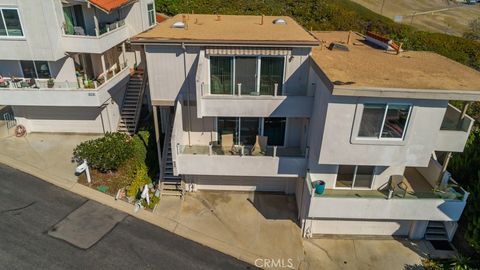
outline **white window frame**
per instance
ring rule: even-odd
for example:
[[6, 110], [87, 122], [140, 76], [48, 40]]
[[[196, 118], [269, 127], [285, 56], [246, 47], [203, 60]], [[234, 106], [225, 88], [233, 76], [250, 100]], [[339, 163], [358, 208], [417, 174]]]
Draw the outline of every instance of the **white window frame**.
[[[359, 120], [358, 129], [357, 131], [356, 129], [356, 139], [359, 140], [368, 140], [391, 141], [403, 141], [405, 138], [408, 128], [412, 112], [413, 104], [409, 103], [378, 103], [371, 102], [367, 103], [363, 103], [362, 114]], [[390, 138], [382, 137], [382, 134], [388, 110], [390, 105], [397, 106], [409, 106], [409, 109], [408, 114], [403, 132], [401, 138]], [[375, 105], [385, 105], [385, 108], [382, 123], [378, 137], [363, 137], [358, 135], [359, 132], [361, 128], [361, 124], [363, 117], [363, 113], [365, 109], [365, 105]]]
[[[210, 57], [228, 57], [233, 58], [231, 62], [232, 68], [231, 67], [232, 73], [232, 88], [233, 90], [231, 95], [238, 95], [235, 82], [235, 75], [236, 57], [256, 57], [256, 71], [255, 78], [256, 76], [255, 88], [255, 92], [259, 94], [260, 92], [260, 86], [261, 58], [282, 58], [285, 60], [283, 61], [282, 88], [278, 90], [281, 92], [276, 94], [284, 96], [286, 70], [287, 58], [286, 56], [282, 56], [260, 55], [251, 55], [253, 56], [245, 55], [211, 55], [207, 57], [208, 65], [208, 85], [211, 86], [211, 73], [210, 75], [211, 64]], [[227, 95], [225, 94], [213, 94], [216, 95]], [[271, 96], [269, 95], [262, 95], [265, 96]]]
[[[154, 2], [150, 2], [152, 3], [147, 3], [147, 14], [148, 21], [149, 27], [151, 27], [155, 25], [156, 25], [156, 17], [155, 6]], [[153, 12], [153, 22], [151, 25], [150, 18], [150, 12]], [[151, 4], [153, 8], [153, 10], [150, 10], [148, 7]]]
[[[0, 39], [24, 39], [25, 37], [25, 29], [24, 29], [22, 21], [20, 12], [18, 8], [12, 7], [0, 7], [0, 18], [2, 21], [5, 28], [6, 32], [7, 35], [0, 35]], [[22, 32], [22, 36], [9, 36], [8, 31], [7, 24], [6, 26], [5, 20], [3, 14], [3, 10], [16, 10], [19, 20], [20, 25]]]
[[[333, 188], [335, 189], [350, 190], [372, 190], [375, 181], [377, 169], [377, 166], [367, 165], [353, 165], [343, 164], [337, 166], [337, 173], [335, 176]], [[369, 188], [359, 187], [355, 187], [355, 182], [357, 175], [358, 167], [360, 167], [361, 166], [372, 166], [373, 168], [371, 183]], [[351, 187], [338, 187], [336, 186], [338, 175], [338, 171], [339, 173], [340, 166], [353, 166], [355, 167]]]

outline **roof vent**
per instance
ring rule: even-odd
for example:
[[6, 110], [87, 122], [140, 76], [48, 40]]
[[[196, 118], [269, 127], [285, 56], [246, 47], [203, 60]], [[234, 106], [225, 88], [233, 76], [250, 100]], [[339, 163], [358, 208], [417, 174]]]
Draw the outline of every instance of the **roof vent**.
[[185, 28], [185, 23], [180, 21], [176, 21], [178, 22], [173, 23], [171, 27], [174, 28]]
[[348, 46], [347, 45], [335, 42], [334, 42], [330, 43], [330, 44], [328, 48], [331, 50], [335, 50], [348, 52], [349, 50]]
[[282, 25], [287, 24], [286, 20], [281, 18], [278, 18], [274, 20], [273, 23], [274, 24]]

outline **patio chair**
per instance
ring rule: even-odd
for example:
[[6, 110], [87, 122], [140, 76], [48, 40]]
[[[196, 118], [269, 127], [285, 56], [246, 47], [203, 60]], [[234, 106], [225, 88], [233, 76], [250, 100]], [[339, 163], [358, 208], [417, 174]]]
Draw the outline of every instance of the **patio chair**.
[[83, 27], [78, 26], [74, 26], [76, 27], [73, 27], [74, 31], [74, 34], [77, 35], [85, 36], [86, 35], [84, 30]]
[[404, 178], [405, 179], [403, 175], [392, 175], [390, 180], [389, 187], [389, 194], [390, 192], [392, 197], [397, 195], [398, 194], [403, 198], [405, 198], [408, 188], [407, 184], [404, 182]]
[[265, 155], [267, 151], [267, 148], [268, 136], [263, 136], [257, 135], [255, 144], [252, 149], [251, 151], [251, 155], [257, 156], [260, 155]]
[[38, 85], [37, 87], [36, 82], [34, 78], [32, 78], [26, 81], [22, 81], [20, 84], [21, 87], [24, 88], [38, 88]]
[[222, 149], [227, 149], [232, 155], [236, 154], [234, 142], [233, 134], [223, 134], [224, 135], [221, 135], [222, 142], [221, 140]]
[[0, 87], [3, 87], [4, 88], [9, 86], [9, 82], [2, 76], [0, 74]]

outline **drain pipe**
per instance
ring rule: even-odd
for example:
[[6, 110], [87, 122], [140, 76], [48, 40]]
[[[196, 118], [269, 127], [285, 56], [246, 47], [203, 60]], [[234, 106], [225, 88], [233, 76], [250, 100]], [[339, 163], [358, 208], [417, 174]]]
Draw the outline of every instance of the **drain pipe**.
[[185, 80], [187, 83], [187, 108], [188, 118], [187, 116], [188, 124], [188, 145], [191, 146], [191, 131], [192, 127], [191, 122], [191, 105], [190, 98], [191, 100], [190, 93], [190, 83], [188, 79], [187, 71], [186, 56], [186, 48], [184, 43], [182, 41], [181, 45], [183, 50], [184, 70], [184, 76]]

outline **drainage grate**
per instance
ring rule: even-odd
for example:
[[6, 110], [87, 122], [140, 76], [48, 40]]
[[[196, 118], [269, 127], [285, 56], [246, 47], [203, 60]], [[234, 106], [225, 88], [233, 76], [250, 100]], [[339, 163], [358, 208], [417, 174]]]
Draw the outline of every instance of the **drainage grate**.
[[452, 251], [454, 250], [450, 243], [448, 241], [434, 240], [430, 240], [430, 242], [435, 249], [437, 250]]

